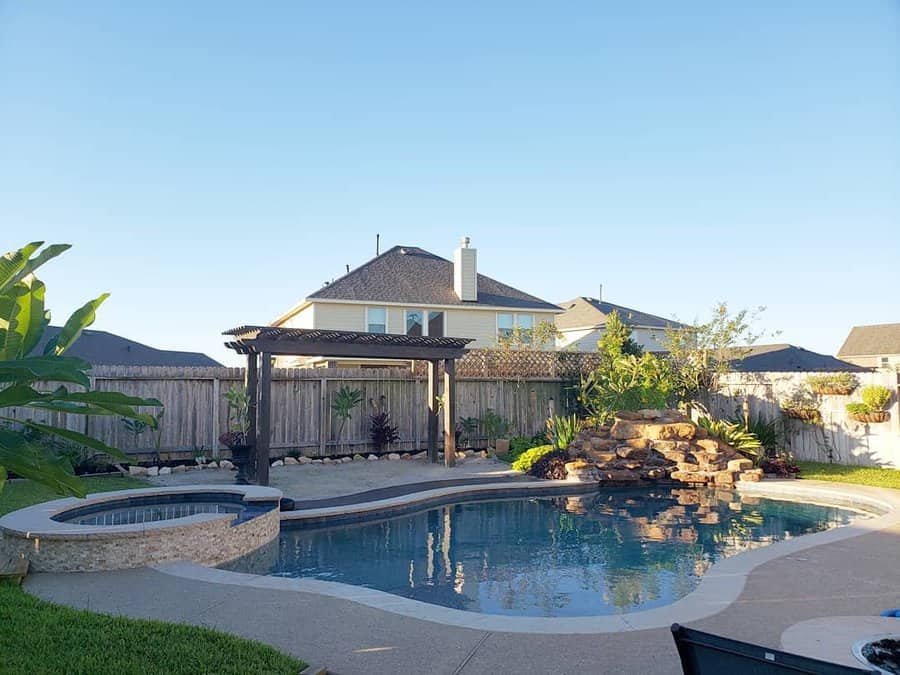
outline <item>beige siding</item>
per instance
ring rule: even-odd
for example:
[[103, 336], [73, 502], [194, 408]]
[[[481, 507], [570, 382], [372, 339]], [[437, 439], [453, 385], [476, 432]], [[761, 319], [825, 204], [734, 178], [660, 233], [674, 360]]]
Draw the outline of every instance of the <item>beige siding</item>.
[[297, 328], [310, 329], [315, 327], [315, 305], [309, 305], [299, 312], [295, 314], [285, 321], [282, 325], [289, 328]]
[[[599, 328], [587, 328], [562, 331], [563, 336], [557, 342], [559, 348], [570, 347], [582, 352], [593, 352], [597, 350], [597, 344], [604, 331]], [[665, 351], [662, 341], [665, 335], [664, 330], [658, 329], [636, 328], [632, 332], [632, 337], [645, 351], [656, 352]]]
[[[448, 336], [474, 338], [475, 342], [471, 344], [469, 348], [489, 348], [497, 346], [497, 311], [456, 309], [447, 311], [446, 322], [446, 332]], [[522, 314], [533, 314], [535, 326], [544, 321], [553, 322], [554, 315], [550, 313], [538, 312], [510, 312]], [[548, 345], [548, 349], [553, 349], [553, 345]]]
[[900, 370], [900, 355], [894, 354], [886, 354], [884, 355], [848, 356], [837, 356], [843, 360], [863, 367], [882, 368], [882, 358], [888, 358], [888, 368], [893, 369]]
[[403, 334], [405, 331], [405, 314], [404, 309], [396, 307], [389, 307], [387, 314], [387, 332], [394, 334]]
[[366, 305], [330, 303], [322, 303], [316, 302], [315, 327], [350, 331], [366, 331]]

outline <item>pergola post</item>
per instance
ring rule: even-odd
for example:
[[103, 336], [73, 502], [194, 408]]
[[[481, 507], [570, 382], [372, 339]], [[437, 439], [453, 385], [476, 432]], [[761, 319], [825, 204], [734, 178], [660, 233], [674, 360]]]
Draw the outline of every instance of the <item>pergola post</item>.
[[444, 414], [444, 461], [446, 467], [454, 467], [456, 462], [455, 422], [456, 418], [455, 393], [455, 359], [444, 359], [444, 368], [443, 406]]
[[438, 376], [439, 360], [427, 360], [427, 377], [428, 417], [427, 440], [428, 458], [431, 463], [438, 463], [438, 439], [439, 417], [439, 395]]
[[[248, 429], [246, 443], [255, 449], [257, 441], [257, 419], [258, 397], [258, 367], [259, 355], [252, 351], [247, 354], [247, 367], [245, 373], [245, 389], [248, 401]], [[249, 466], [244, 469], [250, 480], [255, 480], [256, 473], [255, 462], [255, 456], [248, 457]]]
[[270, 354], [263, 352], [260, 356], [261, 362], [259, 368], [259, 404], [257, 414], [256, 481], [258, 485], [267, 486], [269, 482], [269, 462], [271, 426], [270, 421], [272, 377], [272, 359]]

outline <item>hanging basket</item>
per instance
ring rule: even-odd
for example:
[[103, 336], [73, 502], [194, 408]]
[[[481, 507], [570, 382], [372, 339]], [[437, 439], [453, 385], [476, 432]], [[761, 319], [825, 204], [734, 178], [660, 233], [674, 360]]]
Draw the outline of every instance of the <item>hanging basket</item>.
[[890, 413], [887, 411], [869, 411], [871, 412], [850, 413], [850, 417], [855, 421], [863, 423], [882, 423], [890, 420]]
[[814, 384], [810, 384], [810, 388], [813, 393], [819, 395], [850, 395], [856, 388], [856, 384], [843, 385], [837, 384], [824, 384], [818, 385]]
[[783, 409], [784, 415], [790, 418], [800, 420], [807, 423], [817, 424], [817, 423], [821, 422], [821, 412], [816, 408], [797, 408], [787, 407]]

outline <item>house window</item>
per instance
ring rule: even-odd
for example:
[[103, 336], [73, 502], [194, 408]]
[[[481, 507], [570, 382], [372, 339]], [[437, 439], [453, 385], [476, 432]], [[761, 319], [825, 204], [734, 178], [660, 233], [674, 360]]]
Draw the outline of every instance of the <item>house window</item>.
[[889, 358], [887, 357], [881, 357], [881, 367], [884, 368], [888, 368], [890, 364], [889, 362]]
[[444, 312], [440, 311], [429, 311], [428, 314], [427, 335], [435, 337], [444, 337]]
[[497, 335], [498, 339], [512, 337], [515, 328], [519, 328], [523, 342], [530, 342], [531, 337], [530, 332], [534, 327], [534, 316], [530, 314], [497, 313]]
[[514, 327], [514, 315], [506, 313], [497, 313], [497, 334], [498, 338], [508, 338], [512, 335]]
[[374, 333], [387, 333], [386, 316], [386, 308], [380, 307], [369, 307], [367, 310], [367, 332]]
[[411, 336], [423, 336], [423, 312], [420, 310], [407, 310], [405, 314], [406, 316], [406, 335]]

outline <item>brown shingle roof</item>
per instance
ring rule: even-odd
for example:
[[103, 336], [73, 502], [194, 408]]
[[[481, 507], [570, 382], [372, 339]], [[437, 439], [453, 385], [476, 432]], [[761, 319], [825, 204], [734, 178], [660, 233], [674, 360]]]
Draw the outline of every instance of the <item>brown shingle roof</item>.
[[838, 357], [900, 354], [900, 322], [891, 324], [883, 324], [863, 326], [854, 326], [838, 352]]
[[395, 246], [358, 268], [308, 296], [308, 300], [347, 300], [363, 302], [386, 302], [407, 304], [489, 306], [550, 311], [560, 311], [557, 306], [478, 273], [478, 298], [476, 302], [461, 301], [453, 290], [453, 263], [420, 248]]

